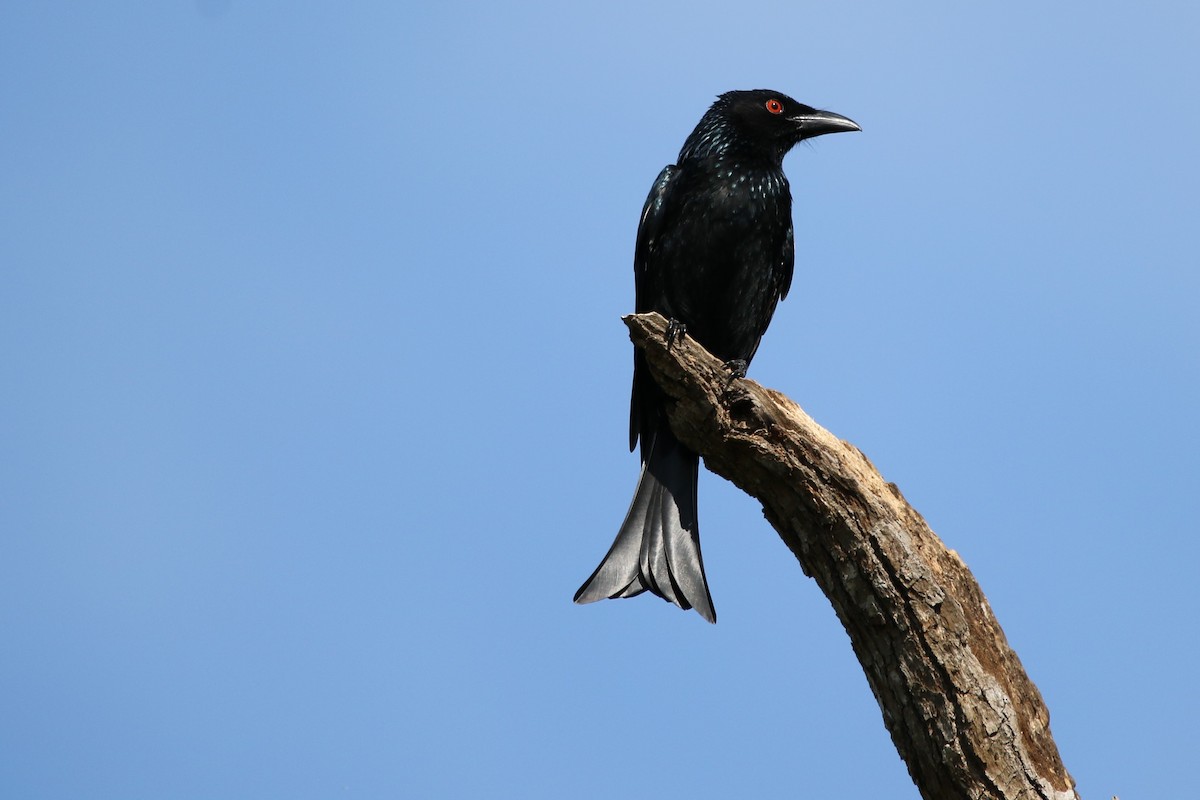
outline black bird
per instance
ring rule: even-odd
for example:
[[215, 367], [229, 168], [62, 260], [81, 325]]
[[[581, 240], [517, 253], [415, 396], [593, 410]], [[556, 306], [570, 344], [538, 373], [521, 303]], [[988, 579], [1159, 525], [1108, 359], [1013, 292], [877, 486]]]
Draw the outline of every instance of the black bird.
[[[861, 130], [852, 120], [831, 112], [816, 110], [774, 90], [732, 91], [719, 96], [684, 143], [677, 164], [662, 169], [645, 203], [637, 235], [634, 262], [637, 313], [656, 311], [670, 319], [669, 337], [685, 332], [741, 376], [754, 355], [779, 300], [787, 296], [793, 275], [794, 249], [790, 188], [781, 164], [785, 155], [797, 142], [828, 133]], [[615, 541], [600, 565], [574, 596], [577, 603], [634, 596], [648, 590], [685, 610], [694, 607], [705, 620], [716, 622], [700, 552], [697, 516], [698, 455], [677, 441], [667, 422], [664, 394], [650, 376], [643, 355], [635, 350], [630, 420], [630, 450], [640, 441], [642, 470], [635, 496]]]

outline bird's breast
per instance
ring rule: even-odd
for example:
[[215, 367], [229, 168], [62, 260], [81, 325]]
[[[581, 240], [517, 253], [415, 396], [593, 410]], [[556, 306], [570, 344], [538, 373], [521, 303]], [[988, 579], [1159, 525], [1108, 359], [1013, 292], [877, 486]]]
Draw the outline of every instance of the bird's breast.
[[670, 314], [688, 325], [688, 330], [711, 351], [724, 358], [749, 358], [762, 332], [758, 323], [746, 320], [768, 320], [778, 298], [783, 257], [791, 222], [791, 203], [788, 185], [781, 172], [740, 169], [733, 165], [692, 176], [696, 180], [682, 196], [687, 198], [660, 241], [654, 267], [661, 284], [662, 297]]
[[790, 195], [786, 180], [781, 173], [766, 172], [729, 168], [717, 172], [710, 181], [709, 201], [713, 204], [715, 212], [738, 218], [753, 217], [769, 211], [771, 206], [779, 204], [783, 198], [787, 198], [790, 207]]

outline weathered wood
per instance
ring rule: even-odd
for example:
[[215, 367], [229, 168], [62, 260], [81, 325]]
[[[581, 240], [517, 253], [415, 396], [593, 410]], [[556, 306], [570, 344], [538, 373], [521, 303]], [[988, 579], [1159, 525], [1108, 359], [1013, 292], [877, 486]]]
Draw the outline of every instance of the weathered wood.
[[973, 575], [953, 550], [947, 548], [892, 483], [887, 483], [860, 450], [828, 433], [786, 396], [745, 379], [731, 381], [724, 366], [686, 335], [677, 339], [668, 352], [665, 343], [666, 320], [657, 313], [625, 317], [634, 344], [644, 349], [652, 374], [671, 398], [670, 423], [678, 438], [703, 456], [706, 466], [761, 501], [767, 519], [829, 599], [849, 635], [894, 742], [922, 796], [928, 800], [1079, 798], [1052, 738], [1046, 706], [1005, 637]]

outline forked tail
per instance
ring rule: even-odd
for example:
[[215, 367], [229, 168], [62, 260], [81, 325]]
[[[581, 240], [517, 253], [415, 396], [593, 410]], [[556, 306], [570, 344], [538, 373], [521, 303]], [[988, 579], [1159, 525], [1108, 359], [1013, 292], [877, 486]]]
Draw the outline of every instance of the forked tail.
[[699, 457], [677, 441], [665, 423], [655, 431], [629, 511], [611, 548], [597, 569], [576, 593], [575, 603], [588, 603], [607, 598], [633, 597], [647, 590], [685, 610], [693, 608], [706, 620], [714, 623], [716, 618], [704, 571], [699, 541], [696, 497]]

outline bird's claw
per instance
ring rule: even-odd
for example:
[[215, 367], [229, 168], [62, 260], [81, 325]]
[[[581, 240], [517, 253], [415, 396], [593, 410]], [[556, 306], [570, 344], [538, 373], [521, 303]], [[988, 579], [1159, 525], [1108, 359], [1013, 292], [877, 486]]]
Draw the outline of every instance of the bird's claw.
[[725, 386], [725, 392], [728, 393], [732, 388], [735, 381], [740, 378], [744, 378], [746, 374], [748, 365], [746, 361], [742, 359], [736, 359], [725, 362], [724, 366], [729, 372]]
[[684, 323], [674, 318], [668, 320], [666, 332], [666, 339], [667, 349], [670, 350], [676, 339], [686, 334], [687, 327]]

